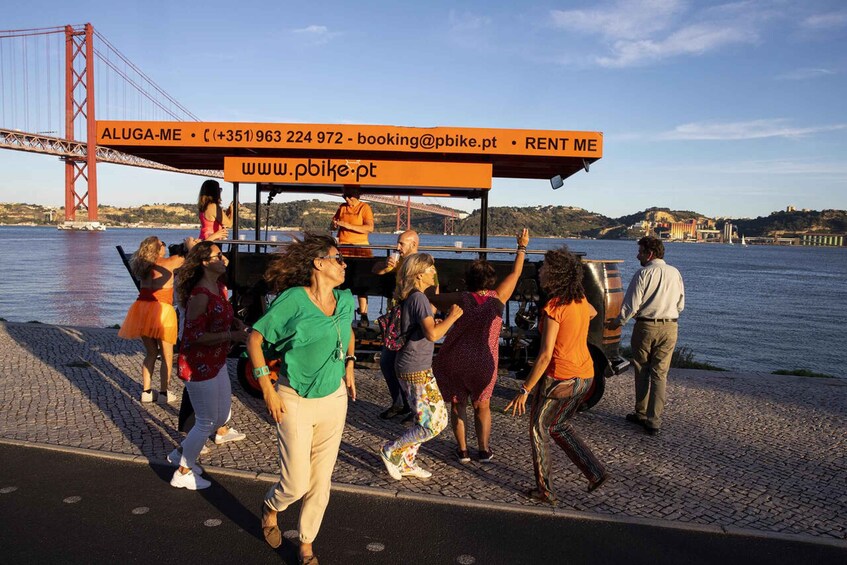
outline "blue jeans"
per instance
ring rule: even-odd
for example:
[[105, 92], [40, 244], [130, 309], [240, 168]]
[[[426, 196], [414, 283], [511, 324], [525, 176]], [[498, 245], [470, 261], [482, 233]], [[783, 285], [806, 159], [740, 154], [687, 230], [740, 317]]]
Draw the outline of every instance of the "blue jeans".
[[409, 411], [409, 403], [405, 392], [401, 386], [397, 377], [395, 369], [395, 361], [397, 352], [384, 347], [381, 349], [380, 362], [380, 368], [387, 384], [392, 401], [392, 406], [398, 406], [402, 405], [405, 411]]

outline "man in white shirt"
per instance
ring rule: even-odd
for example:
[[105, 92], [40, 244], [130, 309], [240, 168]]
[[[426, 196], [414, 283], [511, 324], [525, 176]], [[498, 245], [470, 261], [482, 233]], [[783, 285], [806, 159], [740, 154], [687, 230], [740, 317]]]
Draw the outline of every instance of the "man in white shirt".
[[627, 290], [619, 316], [608, 323], [609, 329], [617, 329], [634, 316], [636, 321], [631, 340], [633, 362], [635, 373], [635, 412], [626, 416], [627, 421], [643, 426], [647, 435], [657, 435], [661, 427], [666, 391], [667, 376], [678, 337], [678, 318], [684, 307], [684, 286], [680, 271], [664, 262], [664, 244], [656, 237], [645, 237], [638, 241], [639, 250], [637, 258], [642, 266], [634, 275]]

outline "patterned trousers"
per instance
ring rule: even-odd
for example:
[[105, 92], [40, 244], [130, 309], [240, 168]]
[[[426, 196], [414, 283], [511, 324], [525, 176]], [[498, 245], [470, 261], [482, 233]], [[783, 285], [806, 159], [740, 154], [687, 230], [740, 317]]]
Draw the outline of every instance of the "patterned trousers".
[[590, 484], [598, 482], [605, 474], [604, 468], [589, 449], [577, 435], [568, 420], [577, 410], [585, 395], [590, 389], [593, 379], [573, 379], [561, 381], [544, 376], [536, 388], [537, 392], [534, 396], [530, 412], [530, 435], [534, 470], [538, 490], [546, 497], [553, 497], [549, 443], [550, 437], [557, 444], [588, 479]]
[[395, 464], [400, 465], [404, 471], [414, 467], [417, 453], [421, 444], [435, 437], [448, 425], [448, 412], [436, 383], [432, 370], [423, 371], [412, 373], [398, 373], [397, 377], [411, 407], [415, 412], [415, 424], [404, 432], [399, 438], [384, 445], [383, 452], [387, 454], [390, 461]]

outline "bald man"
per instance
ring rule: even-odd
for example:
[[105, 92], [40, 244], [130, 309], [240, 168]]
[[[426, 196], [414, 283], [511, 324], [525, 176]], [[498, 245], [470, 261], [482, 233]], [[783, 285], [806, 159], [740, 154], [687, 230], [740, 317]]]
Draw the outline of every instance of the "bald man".
[[[380, 367], [391, 395], [392, 405], [378, 415], [383, 419], [389, 419], [400, 415], [404, 416], [403, 422], [412, 421], [413, 415], [396, 375], [394, 364], [397, 352], [382, 347], [380, 358]], [[419, 236], [415, 230], [407, 230], [398, 235], [396, 249], [399, 254], [399, 259], [390, 255], [387, 260], [378, 262], [373, 266], [372, 273], [383, 275], [395, 272], [403, 258], [418, 252]]]
[[[418, 252], [419, 240], [418, 233], [414, 230], [407, 230], [398, 235], [396, 249], [401, 259], [407, 256]], [[396, 269], [400, 260], [391, 255], [386, 260], [375, 263], [372, 269], [372, 273], [381, 275], [390, 273]]]

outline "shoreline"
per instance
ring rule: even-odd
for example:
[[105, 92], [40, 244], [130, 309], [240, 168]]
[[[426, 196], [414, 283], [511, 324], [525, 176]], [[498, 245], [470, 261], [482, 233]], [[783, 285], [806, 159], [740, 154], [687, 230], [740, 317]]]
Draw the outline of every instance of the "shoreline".
[[[672, 244], [721, 245], [741, 248], [746, 247], [774, 247], [847, 249], [847, 246], [821, 245], [804, 245], [785, 243], [771, 243], [751, 242], [744, 246], [737, 244], [729, 244], [724, 242], [704, 241], [664, 240], [664, 244]], [[117, 225], [100, 223], [108, 230], [123, 229], [174, 230], [195, 230], [199, 232], [200, 224], [161, 224], [139, 225]], [[533, 236], [533, 239], [558, 239], [594, 241], [637, 241], [638, 237], [628, 238], [603, 238], [572, 236], [567, 237], [544, 235]], [[58, 231], [74, 231], [72, 230], [60, 230], [56, 224], [14, 223], [16, 224], [0, 223], [0, 227], [54, 228]], [[278, 227], [270, 226], [267, 231], [288, 233], [292, 232], [301, 233], [302, 228], [289, 226]], [[420, 231], [420, 235], [454, 237], [477, 237], [477, 234], [443, 234]], [[514, 234], [489, 234], [489, 237], [513, 237]], [[383, 235], [395, 235], [393, 231], [389, 232], [379, 232], [375, 231], [374, 234]], [[252, 228], [239, 230], [245, 232], [253, 231]]]

